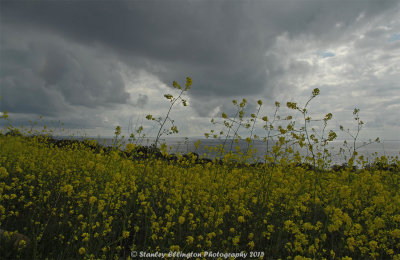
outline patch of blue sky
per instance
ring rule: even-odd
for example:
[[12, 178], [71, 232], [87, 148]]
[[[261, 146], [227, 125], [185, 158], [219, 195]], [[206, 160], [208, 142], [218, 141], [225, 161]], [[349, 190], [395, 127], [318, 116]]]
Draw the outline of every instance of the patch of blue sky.
[[400, 39], [400, 33], [395, 33], [397, 34], [393, 34], [390, 38], [389, 40], [390, 42], [399, 41]]
[[326, 51], [323, 52], [319, 54], [322, 56], [320, 57], [325, 58], [333, 57], [336, 55], [334, 53]]

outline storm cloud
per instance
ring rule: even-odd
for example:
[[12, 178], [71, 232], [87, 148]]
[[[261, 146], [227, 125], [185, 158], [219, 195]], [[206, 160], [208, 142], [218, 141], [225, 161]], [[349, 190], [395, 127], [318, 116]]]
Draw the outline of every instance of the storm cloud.
[[[79, 108], [89, 112], [94, 109], [99, 113], [114, 109], [122, 116], [131, 108], [156, 110], [160, 108], [155, 95], [164, 90], [168, 91], [173, 80], [182, 81], [188, 76], [193, 78], [193, 86], [189, 93], [191, 106], [197, 117], [206, 117], [227, 109], [233, 98], [246, 97], [251, 100], [262, 99], [269, 101], [277, 99], [292, 98], [309, 93], [312, 88], [319, 87], [331, 100], [344, 91], [358, 95], [375, 100], [375, 96], [384, 95], [390, 103], [392, 98], [398, 98], [399, 80], [399, 42], [395, 37], [399, 32], [399, 2], [393, 1], [309, 1], [1, 1], [1, 67], [0, 82], [4, 98], [2, 106], [11, 113], [22, 114], [26, 113], [65, 117]], [[155, 87], [153, 82], [159, 82], [162, 86]], [[389, 111], [388, 119], [396, 116]], [[334, 103], [329, 108], [336, 108]]]

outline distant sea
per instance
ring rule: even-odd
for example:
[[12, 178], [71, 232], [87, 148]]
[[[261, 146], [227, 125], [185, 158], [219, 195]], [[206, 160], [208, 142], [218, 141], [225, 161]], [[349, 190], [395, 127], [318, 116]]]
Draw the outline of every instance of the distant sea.
[[[203, 148], [208, 147], [214, 147], [224, 142], [224, 140], [211, 139], [169, 137], [161, 140], [167, 144], [169, 154], [170, 153], [178, 154], [176, 153], [184, 154], [192, 152], [202, 155], [207, 154], [207, 158], [213, 159], [218, 156], [216, 152], [210, 152]], [[362, 147], [357, 150], [358, 156], [363, 155], [366, 160], [371, 163], [378, 157], [385, 156], [389, 159], [397, 156], [400, 157], [400, 140], [394, 140], [390, 141], [382, 141], [379, 143], [373, 143]], [[330, 142], [329, 149], [332, 155], [330, 158], [332, 161], [331, 165], [345, 163], [351, 155], [351, 154], [347, 149], [344, 154], [340, 154], [340, 147], [343, 147], [343, 141], [338, 141]], [[254, 154], [254, 158], [258, 158], [258, 161], [263, 161], [265, 155], [267, 150], [267, 143], [260, 141], [255, 141], [252, 143], [253, 147], [257, 149], [257, 153]], [[114, 141], [112, 138], [88, 137], [97, 140], [99, 144], [106, 146], [112, 146]], [[135, 143], [148, 146], [154, 143], [154, 138], [147, 138]], [[248, 144], [243, 140], [239, 140], [239, 145], [241, 152], [247, 151]], [[299, 151], [301, 155], [306, 155], [308, 151], [304, 148], [294, 147], [294, 151]], [[227, 140], [225, 148], [229, 151], [231, 144], [231, 140]], [[365, 142], [356, 142], [356, 147], [362, 146]], [[199, 149], [196, 149], [195, 144], [199, 139], [200, 141]], [[125, 144], [121, 145], [122, 150], [129, 141], [125, 140]], [[348, 145], [352, 150], [352, 143], [348, 141]], [[270, 141], [269, 146], [269, 150], [274, 143]], [[235, 151], [235, 143], [233, 143], [232, 151]], [[345, 159], [344, 155], [348, 157]]]

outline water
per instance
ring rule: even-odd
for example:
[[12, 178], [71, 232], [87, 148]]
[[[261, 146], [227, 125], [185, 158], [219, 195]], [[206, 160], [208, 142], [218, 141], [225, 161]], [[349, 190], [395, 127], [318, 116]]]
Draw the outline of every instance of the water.
[[[184, 154], [192, 152], [202, 155], [206, 154], [206, 157], [212, 159], [219, 155], [214, 151], [211, 152], [204, 147], [214, 147], [223, 143], [225, 140], [186, 138], [170, 137], [160, 141], [166, 143], [168, 148], [168, 152], [178, 154], [176, 153]], [[362, 147], [363, 142], [356, 142], [356, 147], [360, 147], [357, 151], [359, 156], [363, 155], [365, 160], [372, 163], [376, 157], [386, 156], [388, 158], [399, 156], [400, 158], [400, 140], [394, 141], [381, 141], [381, 143], [373, 143]], [[343, 141], [337, 141], [329, 143], [329, 150], [332, 156], [329, 158], [332, 160], [331, 165], [345, 163], [351, 156], [352, 150], [352, 145], [349, 144], [351, 151], [348, 151], [346, 147], [344, 153], [340, 153], [340, 148], [343, 147]], [[255, 141], [252, 144], [257, 151], [253, 157], [258, 159], [258, 161], [264, 161], [264, 156], [267, 152], [267, 142]], [[95, 138], [101, 145], [112, 146], [114, 141], [112, 138]], [[245, 153], [248, 149], [248, 145], [245, 140], [240, 140], [238, 144], [241, 152]], [[307, 156], [307, 149], [294, 146], [294, 151], [299, 151], [302, 156]], [[138, 143], [142, 145], [150, 145], [154, 143], [154, 139], [145, 139]], [[229, 152], [231, 145], [231, 140], [227, 140], [225, 147]], [[201, 142], [197, 150], [195, 144], [199, 139]], [[268, 144], [270, 150], [274, 143], [270, 141]], [[236, 144], [234, 142], [232, 146], [232, 151], [235, 151]], [[121, 145], [121, 149], [124, 149], [125, 145]]]

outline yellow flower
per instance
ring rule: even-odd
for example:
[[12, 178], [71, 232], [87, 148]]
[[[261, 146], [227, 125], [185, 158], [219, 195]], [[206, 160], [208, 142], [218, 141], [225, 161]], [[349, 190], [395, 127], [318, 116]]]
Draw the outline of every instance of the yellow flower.
[[187, 244], [192, 244], [194, 242], [194, 238], [192, 236], [188, 236], [186, 240]]
[[242, 223], [245, 222], [245, 218], [243, 216], [239, 216], [238, 218], [238, 222]]
[[185, 217], [181, 216], [180, 216], [178, 220], [179, 223], [182, 224], [185, 222]]
[[86, 249], [82, 247], [79, 249], [79, 253], [80, 255], [85, 254], [86, 250]]
[[400, 229], [395, 229], [391, 231], [391, 236], [394, 238], [400, 238]]
[[72, 196], [71, 195], [73, 191], [73, 186], [69, 184], [65, 185], [61, 190], [61, 191], [66, 192], [68, 196]]
[[123, 231], [122, 236], [124, 238], [128, 238], [130, 234], [130, 232], [128, 231]]
[[369, 242], [369, 244], [371, 251], [375, 251], [376, 247], [377, 249], [378, 243], [375, 241], [373, 240]]
[[98, 199], [94, 196], [91, 196], [89, 199], [89, 204], [94, 204], [97, 200]]
[[170, 251], [179, 251], [180, 249], [179, 245], [173, 245], [170, 247]]
[[9, 174], [8, 173], [6, 169], [7, 168], [1, 167], [0, 168], [0, 179], [8, 177]]
[[121, 134], [121, 127], [119, 126], [118, 125], [115, 129], [115, 135], [117, 136]]
[[230, 206], [229, 205], [225, 205], [225, 212], [229, 212], [230, 210]]
[[102, 211], [104, 208], [106, 204], [107, 203], [103, 200], [99, 200], [98, 203], [98, 211]]
[[84, 242], [89, 240], [89, 234], [88, 233], [84, 233], [82, 234], [83, 240], [81, 241], [85, 241]]
[[187, 77], [186, 80], [186, 85], [185, 90], [186, 90], [190, 89], [190, 87], [192, 84], [192, 79], [189, 77]]
[[135, 145], [131, 143], [128, 143], [125, 148], [125, 151], [128, 153], [132, 152], [133, 149], [134, 151]]
[[212, 233], [208, 233], [207, 236], [209, 239], [213, 239], [211, 238], [216, 236], [215, 232], [210, 232]]
[[234, 240], [232, 241], [234, 246], [237, 246], [240, 240], [240, 236], [236, 236], [232, 239]]
[[252, 249], [253, 249], [255, 245], [254, 241], [250, 241], [248, 244], [249, 248]]
[[18, 243], [18, 248], [21, 249], [25, 247], [26, 247], [27, 243], [24, 239], [17, 241], [18, 242], [17, 245]]
[[309, 222], [307, 222], [303, 224], [303, 225], [304, 230], [308, 230], [306, 231], [311, 230], [313, 229], [313, 225]]

